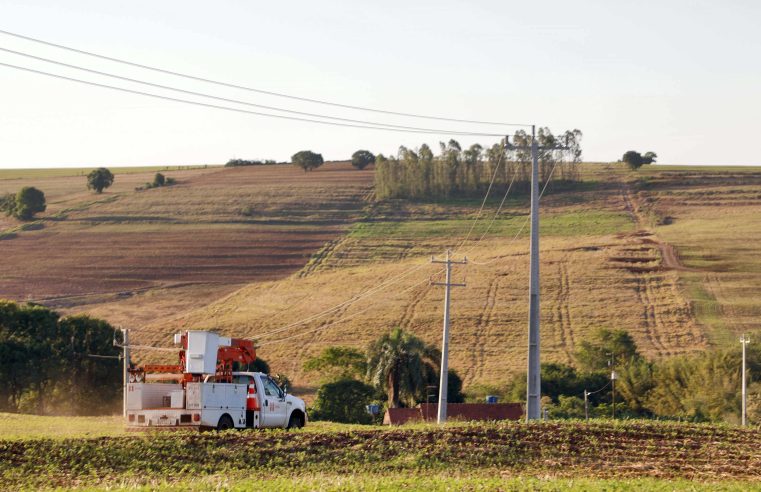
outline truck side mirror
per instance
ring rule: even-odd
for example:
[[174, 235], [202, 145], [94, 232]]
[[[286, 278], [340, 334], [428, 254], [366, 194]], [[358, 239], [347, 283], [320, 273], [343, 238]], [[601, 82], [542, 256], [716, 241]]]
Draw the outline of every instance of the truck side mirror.
[[288, 388], [287, 384], [284, 384], [282, 390], [283, 388], [284, 395], [287, 395], [288, 393]]

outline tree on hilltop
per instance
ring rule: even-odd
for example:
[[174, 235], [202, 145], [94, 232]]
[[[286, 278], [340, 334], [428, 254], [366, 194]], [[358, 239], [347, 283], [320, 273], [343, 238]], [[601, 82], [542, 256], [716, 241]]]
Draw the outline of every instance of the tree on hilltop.
[[101, 167], [90, 172], [87, 177], [87, 188], [95, 190], [99, 195], [106, 188], [110, 187], [114, 180], [114, 175], [106, 168]]
[[641, 167], [644, 163], [644, 159], [642, 155], [638, 152], [631, 150], [626, 152], [623, 156], [622, 161], [627, 164], [630, 169], [635, 170]]
[[367, 150], [357, 150], [352, 156], [352, 166], [360, 170], [364, 169], [367, 166], [375, 162], [375, 155]]
[[310, 171], [322, 165], [324, 162], [322, 155], [309, 151], [300, 151], [293, 155], [291, 159], [293, 164], [302, 168], [305, 172]]
[[655, 162], [656, 162], [657, 156], [656, 152], [648, 151], [643, 156], [643, 164], [651, 164]]

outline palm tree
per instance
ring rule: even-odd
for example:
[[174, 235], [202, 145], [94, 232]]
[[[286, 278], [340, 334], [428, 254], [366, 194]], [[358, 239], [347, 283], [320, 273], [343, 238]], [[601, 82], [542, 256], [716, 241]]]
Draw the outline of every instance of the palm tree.
[[396, 328], [388, 334], [383, 336], [371, 344], [368, 350], [368, 380], [378, 387], [387, 390], [389, 407], [394, 408], [399, 407], [402, 401], [414, 404], [414, 400], [424, 395], [426, 387], [431, 381], [435, 381], [439, 364], [440, 354], [439, 350], [400, 328]]

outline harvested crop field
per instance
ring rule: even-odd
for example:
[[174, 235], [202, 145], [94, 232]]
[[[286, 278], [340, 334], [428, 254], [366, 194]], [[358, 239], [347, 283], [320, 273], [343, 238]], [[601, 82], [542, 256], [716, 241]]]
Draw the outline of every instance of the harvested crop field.
[[[65, 208], [50, 213], [20, 230], [6, 229], [5, 239], [0, 242], [5, 264], [0, 279], [0, 298], [37, 301], [55, 308], [99, 314], [112, 311], [103, 305], [138, 297], [145, 306], [148, 293], [162, 304], [180, 308], [176, 298], [187, 299], [187, 306], [219, 297], [246, 283], [281, 278], [302, 268], [313, 254], [327, 242], [339, 236], [362, 214], [372, 182], [372, 171], [357, 171], [345, 164], [330, 164], [309, 173], [284, 165], [182, 171], [174, 186], [155, 189], [108, 191], [100, 195], [86, 194], [87, 202], [76, 201], [82, 192], [76, 190]], [[137, 309], [134, 315], [123, 309], [125, 318], [109, 316], [111, 323], [127, 322], [132, 326], [140, 325], [141, 317], [156, 319], [150, 309]], [[128, 175], [133, 182], [140, 175]]]
[[711, 426], [638, 421], [618, 422], [600, 421], [592, 423], [574, 422], [526, 424], [520, 423], [455, 424], [442, 428], [419, 425], [408, 428], [326, 429], [291, 431], [207, 433], [163, 433], [134, 436], [68, 439], [0, 440], [0, 473], [6, 485], [15, 488], [127, 485], [189, 484], [213, 476], [224, 481], [270, 479], [285, 472], [291, 481], [305, 476], [317, 481], [343, 476], [393, 479], [431, 477], [441, 474], [483, 479], [531, 477], [602, 479], [650, 478], [668, 480], [685, 479], [706, 482], [730, 479], [752, 485], [761, 479], [761, 435], [760, 431]]

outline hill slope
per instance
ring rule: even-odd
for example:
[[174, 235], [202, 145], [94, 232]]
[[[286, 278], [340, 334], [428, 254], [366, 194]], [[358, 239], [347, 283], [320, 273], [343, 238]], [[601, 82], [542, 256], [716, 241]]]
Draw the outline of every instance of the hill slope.
[[[171, 333], [182, 328], [211, 328], [260, 340], [259, 354], [306, 389], [315, 382], [300, 370], [304, 358], [334, 344], [360, 347], [395, 326], [402, 326], [430, 342], [440, 344], [443, 291], [427, 283], [441, 272], [429, 257], [454, 248], [456, 256], [467, 255], [471, 264], [455, 268], [455, 280], [467, 282], [467, 287], [453, 290], [451, 364], [469, 383], [499, 383], [525, 368], [528, 270], [527, 196], [513, 195], [497, 218], [492, 215], [502, 197], [493, 196], [474, 228], [480, 200], [457, 200], [435, 204], [369, 200], [373, 171], [358, 172], [345, 165], [329, 165], [307, 175], [290, 167], [216, 169], [183, 178], [176, 187], [137, 193], [126, 190], [67, 213], [61, 220], [46, 220], [40, 230], [26, 231], [0, 245], [14, 263], [4, 274], [1, 295], [22, 299], [30, 293], [70, 312], [88, 312], [134, 327], [137, 342], [167, 346]], [[586, 165], [583, 170], [584, 182], [572, 190], [548, 193], [542, 200], [542, 358], [571, 363], [578, 343], [599, 327], [628, 330], [648, 357], [659, 358], [735, 342], [736, 335], [761, 329], [761, 266], [754, 249], [761, 239], [761, 169], [649, 166], [635, 173], [615, 165]], [[321, 315], [324, 311], [360, 295], [364, 298]], [[403, 278], [386, 288], [371, 290], [399, 276]], [[140, 359], [160, 357], [154, 352], [138, 352]]]

